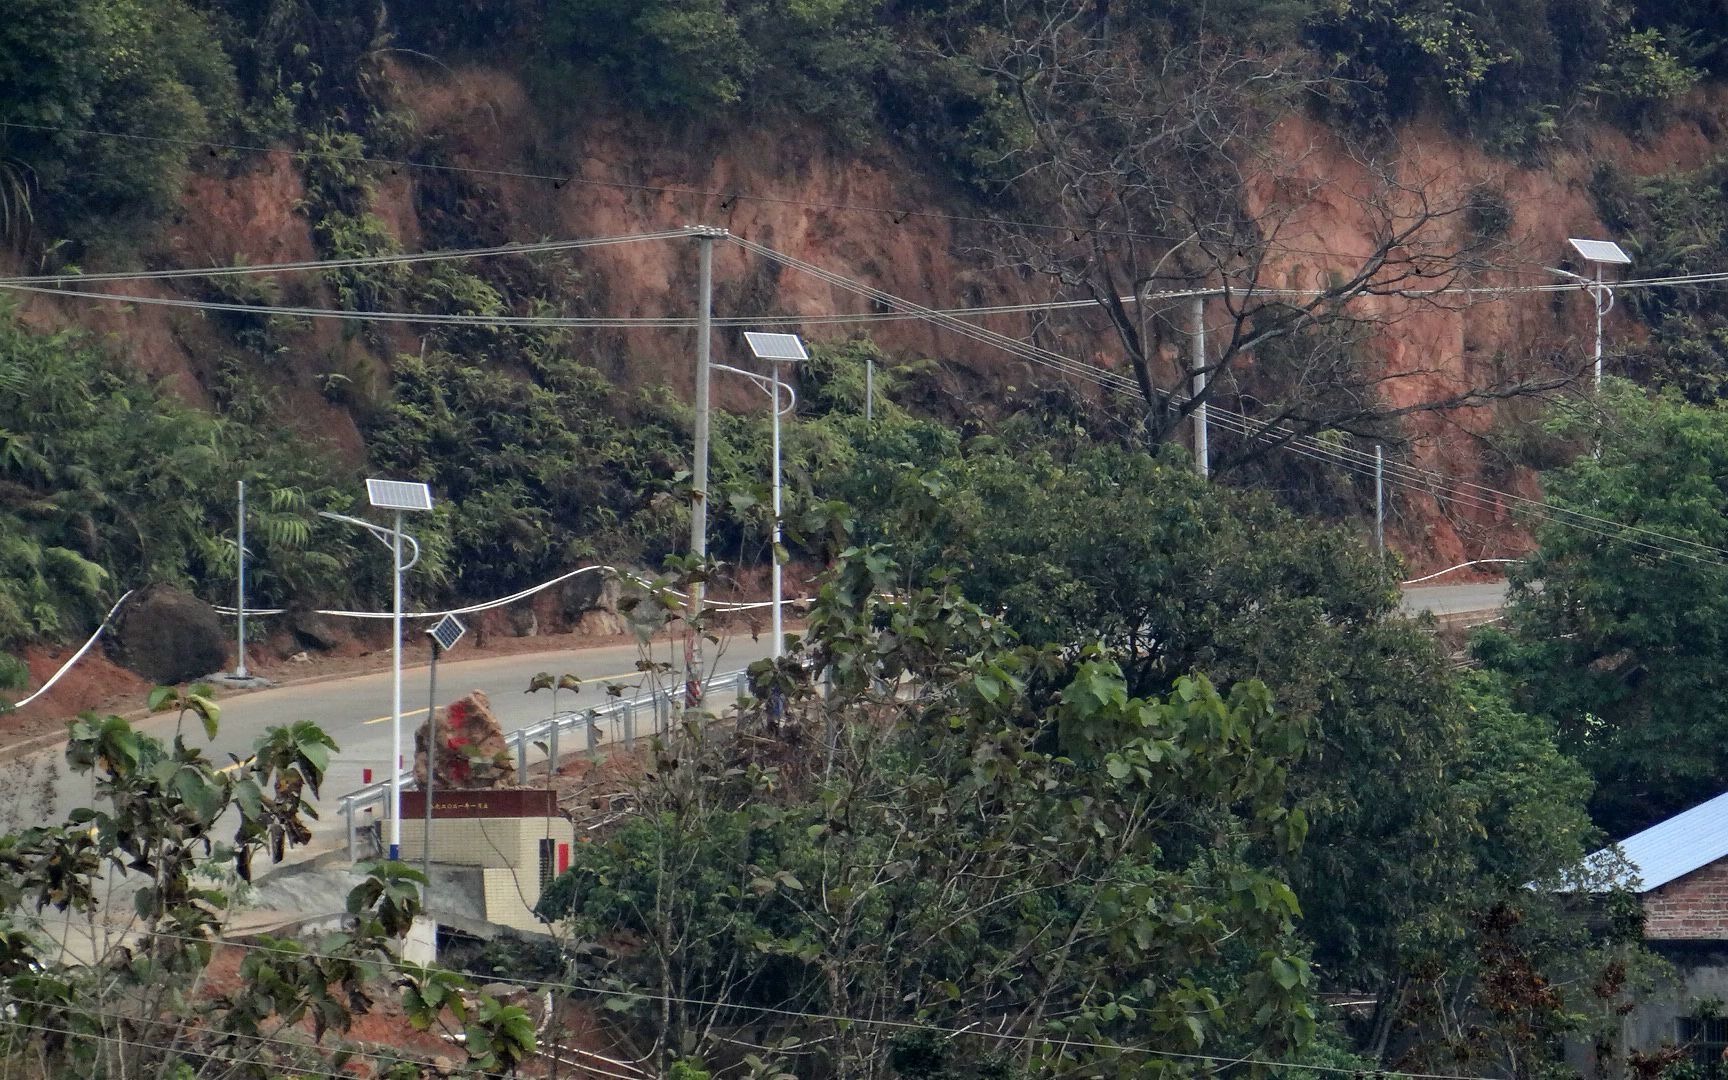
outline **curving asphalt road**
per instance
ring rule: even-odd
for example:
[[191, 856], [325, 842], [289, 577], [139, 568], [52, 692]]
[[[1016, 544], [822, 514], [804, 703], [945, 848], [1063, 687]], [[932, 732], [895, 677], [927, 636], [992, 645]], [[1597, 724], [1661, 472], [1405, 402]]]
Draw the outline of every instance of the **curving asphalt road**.
[[[362, 786], [367, 768], [379, 780], [387, 777], [391, 748], [391, 672], [386, 671], [225, 695], [218, 737], [205, 751], [218, 760], [247, 756], [267, 728], [310, 719], [328, 731], [338, 744], [318, 806], [323, 819], [320, 832], [341, 827], [335, 808], [341, 796]], [[486, 691], [506, 732], [546, 719], [553, 708], [550, 692], [526, 693], [525, 689], [536, 672], [573, 673], [586, 683], [578, 693], [560, 692], [559, 710], [605, 702], [607, 684], [646, 685], [637, 665], [641, 655], [634, 644], [462, 660], [460, 647], [438, 667], [438, 699], [443, 705], [475, 689]], [[32, 817], [40, 821], [47, 802], [40, 790], [63, 760], [64, 743], [0, 764], [0, 804], [8, 792], [31, 791]], [[425, 719], [428, 691], [428, 665], [424, 662], [403, 669], [403, 753], [412, 755], [414, 732]], [[740, 637], [710, 647], [704, 663], [707, 670], [730, 671], [770, 654], [770, 640]], [[89, 805], [92, 794], [88, 781], [73, 777], [53, 778], [55, 821], [78, 806]], [[176, 729], [175, 716], [152, 716], [137, 722], [141, 730], [171, 739]], [[196, 720], [190, 720], [188, 741], [204, 739]], [[653, 658], [666, 660], [664, 646]], [[0, 806], [0, 825], [7, 815]]]
[[[340, 748], [328, 774], [320, 810], [324, 817], [320, 832], [340, 828], [334, 809], [340, 796], [362, 786], [367, 768], [377, 780], [387, 776], [391, 749], [390, 672], [386, 671], [236, 694], [223, 698], [221, 729], [210, 751], [219, 760], [246, 756], [265, 729], [300, 720], [314, 720], [335, 738]], [[642, 684], [634, 644], [462, 660], [460, 648], [439, 666], [439, 700], [444, 704], [473, 689], [485, 690], [507, 732], [547, 718], [553, 705], [549, 692], [523, 692], [536, 672], [573, 673], [587, 684], [578, 694], [560, 693], [561, 709], [606, 701], [604, 683]], [[56, 775], [65, 750], [61, 744], [19, 756], [0, 765], [0, 827], [44, 820], [51, 809], [56, 818], [91, 800], [88, 782]], [[1411, 613], [1430, 612], [1441, 617], [1496, 610], [1505, 602], [1504, 582], [1414, 587], [1405, 590], [1404, 609]], [[426, 714], [427, 666], [423, 663], [404, 669], [404, 752], [411, 754], [413, 733]], [[706, 658], [710, 670], [732, 670], [769, 654], [770, 642], [731, 638]], [[176, 718], [158, 716], [139, 721], [143, 730], [172, 737]], [[203, 738], [194, 721], [190, 738]]]

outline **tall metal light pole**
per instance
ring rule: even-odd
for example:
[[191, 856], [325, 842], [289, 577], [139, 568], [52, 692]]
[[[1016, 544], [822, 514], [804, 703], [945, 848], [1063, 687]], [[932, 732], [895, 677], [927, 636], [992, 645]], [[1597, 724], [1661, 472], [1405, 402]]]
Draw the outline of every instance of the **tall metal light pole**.
[[232, 677], [236, 680], [248, 680], [249, 676], [246, 661], [246, 488], [245, 480], [238, 480], [237, 485], [238, 496], [236, 548], [237, 560], [236, 607], [237, 615], [237, 656], [235, 669]]
[[1549, 272], [1578, 281], [1590, 294], [1595, 305], [1594, 386], [1599, 390], [1603, 377], [1603, 340], [1605, 315], [1612, 309], [1614, 301], [1612, 289], [1603, 282], [1604, 266], [1628, 266], [1632, 261], [1629, 255], [1616, 243], [1610, 241], [1568, 238], [1568, 243], [1581, 258], [1594, 266], [1595, 274], [1594, 279], [1557, 268], [1548, 267]]
[[[773, 657], [779, 659], [784, 652], [783, 607], [783, 568], [781, 558], [783, 543], [783, 493], [781, 439], [781, 416], [796, 410], [796, 393], [781, 377], [781, 363], [800, 362], [809, 359], [801, 339], [792, 334], [746, 332], [745, 338], [754, 356], [771, 361], [773, 368], [772, 378], [724, 365], [715, 365], [749, 378], [770, 393], [772, 398], [772, 507], [773, 515], [772, 538], [772, 617]], [[781, 390], [788, 396], [787, 405], [781, 406]]]
[[1384, 525], [1385, 515], [1384, 478], [1384, 461], [1382, 444], [1376, 444], [1374, 453], [1375, 467], [1374, 477], [1375, 487], [1375, 535], [1377, 550], [1383, 554], [1385, 550]]
[[[403, 511], [428, 511], [432, 509], [431, 493], [427, 484], [368, 478], [366, 482], [370, 504], [375, 507], [394, 511], [392, 528], [388, 529], [357, 518], [326, 512], [320, 516], [365, 528], [391, 548], [393, 556], [392, 659], [392, 742], [389, 858], [393, 861], [400, 859], [402, 744], [402, 647], [403, 579], [405, 572], [419, 562], [421, 551], [417, 542], [402, 531]], [[404, 541], [413, 548], [412, 558], [405, 563], [402, 558]]]
[[[711, 349], [712, 341], [712, 275], [713, 241], [726, 235], [725, 229], [709, 226], [692, 226], [689, 231], [697, 239], [699, 264], [697, 341], [696, 346], [694, 448], [692, 473], [691, 554], [698, 563], [705, 561], [707, 552], [707, 520]], [[704, 583], [696, 579], [688, 590], [686, 654], [686, 708], [693, 708], [701, 702], [701, 639], [699, 628], [704, 596]]]

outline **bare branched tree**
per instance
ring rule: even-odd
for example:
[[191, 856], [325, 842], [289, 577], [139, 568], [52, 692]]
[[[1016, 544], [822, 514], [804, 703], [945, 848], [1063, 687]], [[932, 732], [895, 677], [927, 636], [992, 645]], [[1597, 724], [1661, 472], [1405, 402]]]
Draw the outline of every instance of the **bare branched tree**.
[[[1308, 77], [1276, 55], [1237, 51], [1211, 40], [1172, 42], [1108, 16], [1107, 7], [1046, 0], [1008, 0], [996, 25], [973, 36], [964, 47], [1017, 103], [1029, 139], [1009, 188], [1018, 201], [1045, 212], [1039, 228], [1005, 227], [997, 238], [998, 255], [1016, 270], [1059, 281], [1065, 293], [1095, 301], [1089, 329], [1102, 317], [1147, 409], [1147, 437], [1169, 440], [1201, 404], [1229, 400], [1247, 414], [1225, 467], [1321, 429], [1385, 437], [1402, 417], [1551, 392], [1577, 379], [1578, 370], [1520, 371], [1472, 382], [1444, 358], [1395, 371], [1371, 361], [1370, 345], [1393, 322], [1424, 310], [1456, 308], [1488, 296], [1450, 290], [1481, 281], [1505, 246], [1490, 223], [1505, 214], [1474, 187], [1421, 172], [1392, 146], [1375, 152], [1343, 142], [1323, 160], [1284, 123], [1312, 88]], [[1344, 238], [1325, 235], [1313, 225], [1315, 207], [1347, 223]], [[1198, 320], [1208, 333], [1203, 362], [1186, 359]], [[1349, 168], [1335, 176], [1339, 149]]]

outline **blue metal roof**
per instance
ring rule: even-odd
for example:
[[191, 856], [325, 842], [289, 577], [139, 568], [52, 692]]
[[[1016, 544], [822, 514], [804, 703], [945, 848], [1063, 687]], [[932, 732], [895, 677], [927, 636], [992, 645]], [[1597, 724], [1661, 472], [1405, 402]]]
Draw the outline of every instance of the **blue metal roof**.
[[[1636, 892], [1646, 893], [1728, 856], [1728, 791], [1721, 795], [1656, 824], [1620, 842], [1618, 846], [1637, 877]], [[1613, 856], [1613, 849], [1602, 849], [1584, 860], [1587, 867], [1607, 868]], [[1626, 875], [1620, 873], [1617, 884], [1631, 885]]]

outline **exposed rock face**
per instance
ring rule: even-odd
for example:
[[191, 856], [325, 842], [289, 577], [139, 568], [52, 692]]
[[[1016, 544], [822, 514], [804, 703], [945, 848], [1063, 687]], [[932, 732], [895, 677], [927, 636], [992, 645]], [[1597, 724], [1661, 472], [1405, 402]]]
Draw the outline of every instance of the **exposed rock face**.
[[[444, 707], [439, 717], [435, 783], [437, 788], [490, 789], [515, 786], [516, 781], [516, 763], [486, 694], [476, 690]], [[416, 732], [414, 773], [417, 784], [425, 785], [429, 723], [423, 723]]]
[[138, 591], [122, 609], [114, 629], [115, 657], [120, 664], [159, 684], [178, 684], [220, 671], [227, 662], [229, 640], [220, 618], [211, 606], [174, 586], [157, 584]]
[[621, 594], [621, 581], [610, 573], [595, 572], [581, 575], [566, 583], [560, 591], [565, 618], [576, 633], [589, 636], [610, 636], [626, 633], [628, 626], [617, 610]]
[[287, 618], [289, 627], [299, 644], [325, 651], [333, 650], [347, 639], [347, 635], [331, 617], [318, 614], [315, 610], [292, 610]]

